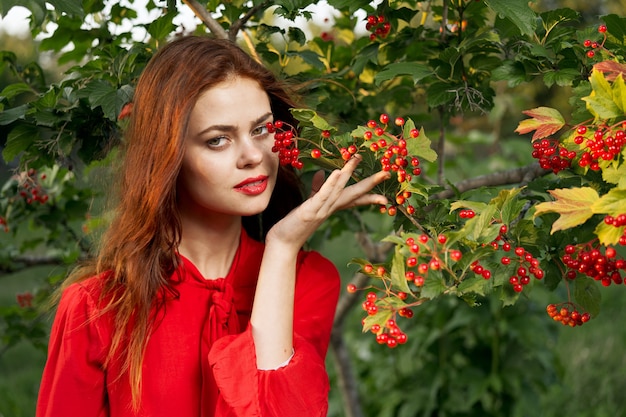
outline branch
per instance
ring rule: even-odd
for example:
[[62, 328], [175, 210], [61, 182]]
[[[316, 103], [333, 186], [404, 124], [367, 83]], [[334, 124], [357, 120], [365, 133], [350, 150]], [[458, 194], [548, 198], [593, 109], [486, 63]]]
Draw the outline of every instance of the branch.
[[453, 196], [457, 193], [462, 193], [466, 191], [486, 186], [497, 186], [511, 184], [519, 184], [524, 185], [536, 178], [550, 174], [552, 171], [541, 168], [538, 163], [534, 163], [527, 166], [513, 169], [505, 171], [492, 173], [461, 181], [453, 187], [432, 196], [434, 200], [449, 198]]
[[197, 0], [182, 0], [193, 12], [214, 35], [218, 38], [225, 39], [229, 39], [228, 33], [226, 31], [210, 14]]
[[[65, 262], [61, 256], [47, 255], [20, 255], [22, 256], [11, 257], [11, 265], [0, 265], [0, 273], [11, 273], [21, 269], [37, 266], [48, 265], [65, 265]], [[19, 264], [19, 268], [14, 266], [15, 264]]]
[[253, 16], [260, 10], [266, 7], [269, 1], [267, 0], [262, 3], [249, 9], [247, 13], [236, 21], [231, 26], [228, 32], [228, 37], [231, 41], [235, 41], [238, 33], [248, 20]]
[[[386, 260], [389, 252], [394, 245], [389, 242], [374, 243], [366, 232], [357, 233], [357, 241], [363, 249], [365, 253], [365, 257], [373, 263], [381, 263]], [[350, 293], [344, 292], [340, 298], [337, 305], [334, 322], [334, 327], [341, 327], [348, 312], [357, 300], [358, 293]], [[366, 274], [357, 273], [352, 281], [358, 288], [365, 286], [370, 279]]]

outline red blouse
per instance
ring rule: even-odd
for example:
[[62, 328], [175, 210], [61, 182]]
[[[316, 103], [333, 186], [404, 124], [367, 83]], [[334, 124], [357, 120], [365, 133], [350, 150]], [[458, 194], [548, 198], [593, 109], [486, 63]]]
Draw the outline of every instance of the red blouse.
[[36, 417], [181, 417], [270, 416], [291, 417], [326, 416], [329, 386], [324, 359], [327, 351], [339, 289], [339, 275], [333, 264], [318, 253], [301, 251], [298, 259], [294, 313], [294, 355], [287, 365], [276, 370], [257, 370], [255, 350], [249, 322], [264, 245], [250, 238], [243, 231], [240, 245], [228, 275], [224, 278], [206, 281], [192, 263], [182, 256], [181, 266], [171, 278], [178, 295], [168, 300], [158, 317], [155, 328], [150, 337], [144, 359], [141, 394], [141, 411], [137, 414], [131, 411], [131, 391], [127, 375], [120, 377], [120, 363], [115, 361], [105, 370], [103, 364], [110, 345], [113, 326], [111, 315], [99, 315], [98, 302], [103, 278], [94, 277], [68, 287], [62, 296], [52, 329], [47, 360], [41, 383]]

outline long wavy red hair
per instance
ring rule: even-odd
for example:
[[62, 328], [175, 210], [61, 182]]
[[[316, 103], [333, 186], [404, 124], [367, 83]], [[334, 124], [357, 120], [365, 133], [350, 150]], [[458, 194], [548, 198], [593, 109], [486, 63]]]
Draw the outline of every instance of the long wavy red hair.
[[[268, 94], [275, 118], [295, 124], [289, 111], [294, 105], [284, 85], [272, 73], [231, 42], [196, 36], [180, 37], [162, 47], [149, 62], [140, 77], [134, 94], [132, 114], [124, 138], [123, 161], [116, 184], [117, 194], [113, 220], [102, 238], [97, 257], [77, 268], [64, 283], [63, 288], [92, 276], [101, 275], [104, 282], [103, 300], [108, 300], [103, 311], [114, 312], [115, 328], [106, 363], [121, 359], [122, 372], [128, 372], [135, 409], [139, 406], [143, 356], [156, 311], [163, 307], [164, 293], [176, 294], [168, 280], [178, 266], [177, 250], [182, 233], [177, 201], [176, 184], [183, 157], [183, 145], [191, 111], [200, 95], [208, 89], [234, 76], [256, 80]], [[302, 201], [300, 182], [292, 169], [280, 167], [275, 191], [265, 212], [257, 216], [242, 219], [245, 229], [254, 238], [262, 241], [265, 231]]]

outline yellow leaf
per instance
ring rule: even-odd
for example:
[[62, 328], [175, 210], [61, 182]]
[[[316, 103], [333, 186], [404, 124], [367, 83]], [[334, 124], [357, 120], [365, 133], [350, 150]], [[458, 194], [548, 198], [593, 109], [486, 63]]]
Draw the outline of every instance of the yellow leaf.
[[548, 191], [556, 201], [540, 203], [536, 206], [535, 217], [550, 212], [556, 213], [560, 215], [559, 219], [552, 224], [551, 235], [557, 231], [568, 229], [585, 223], [594, 213], [590, 207], [600, 198], [598, 194], [594, 189], [587, 187], [582, 188], [558, 189]]
[[521, 112], [532, 118], [528, 119], [522, 120], [515, 131], [520, 134], [525, 134], [535, 130], [532, 139], [534, 141], [550, 136], [557, 132], [564, 126], [565, 122], [563, 116], [556, 109], [545, 107], [539, 107]]
[[597, 226], [594, 232], [598, 237], [600, 243], [606, 246], [610, 245], [614, 245], [618, 243], [620, 239], [624, 232], [625, 227], [616, 227], [609, 225], [601, 221]]
[[622, 189], [614, 188], [592, 204], [591, 209], [594, 214], [609, 214], [613, 216], [616, 216], [620, 214], [626, 213], [626, 189]]

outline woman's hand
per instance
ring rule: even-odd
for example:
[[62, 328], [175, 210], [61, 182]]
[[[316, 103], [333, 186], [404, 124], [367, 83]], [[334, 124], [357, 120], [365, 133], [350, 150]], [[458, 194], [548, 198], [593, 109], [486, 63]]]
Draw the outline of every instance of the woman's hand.
[[381, 171], [354, 184], [346, 186], [354, 171], [361, 160], [361, 156], [356, 155], [347, 161], [342, 169], [333, 171], [324, 182], [324, 174], [321, 170], [313, 177], [312, 192], [309, 198], [274, 226], [268, 233], [266, 240], [268, 242], [276, 240], [294, 245], [298, 250], [323, 222], [335, 212], [347, 208], [363, 205], [375, 204], [382, 205], [387, 204], [387, 198], [379, 194], [369, 194], [376, 185], [391, 177], [388, 172]]
[[379, 172], [354, 184], [346, 186], [362, 157], [355, 156], [346, 163], [342, 169], [333, 171], [325, 182], [323, 172], [315, 175], [313, 181], [313, 191], [308, 199], [271, 228], [266, 237], [265, 251], [261, 265], [250, 322], [255, 345], [257, 365], [260, 369], [272, 369], [286, 361], [293, 352], [293, 313], [297, 254], [306, 241], [314, 232], [330, 215], [339, 210], [360, 205], [373, 204], [387, 204], [385, 196], [369, 193], [375, 186], [390, 177], [389, 172]]

